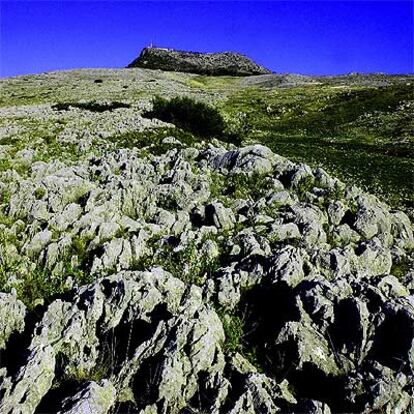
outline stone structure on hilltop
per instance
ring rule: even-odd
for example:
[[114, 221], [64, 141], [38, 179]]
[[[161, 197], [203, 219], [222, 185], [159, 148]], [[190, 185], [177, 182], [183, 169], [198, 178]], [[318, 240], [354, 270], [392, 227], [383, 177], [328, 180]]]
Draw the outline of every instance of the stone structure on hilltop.
[[166, 71], [188, 72], [206, 75], [220, 75], [243, 76], [267, 74], [272, 73], [263, 66], [257, 64], [247, 57], [241, 54], [233, 52], [211, 53], [205, 53], [182, 51], [171, 49], [163, 48], [145, 47], [142, 51], [139, 57], [127, 66], [130, 67], [138, 67], [152, 69], [158, 69]]

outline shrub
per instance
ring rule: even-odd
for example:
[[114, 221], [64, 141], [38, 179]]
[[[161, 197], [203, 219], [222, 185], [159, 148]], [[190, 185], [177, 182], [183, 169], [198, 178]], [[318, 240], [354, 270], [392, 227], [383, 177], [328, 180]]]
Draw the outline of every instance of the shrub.
[[176, 97], [169, 100], [160, 97], [156, 97], [153, 101], [153, 109], [143, 115], [148, 118], [156, 118], [166, 122], [172, 123], [185, 130], [193, 133], [201, 137], [207, 138], [212, 137], [219, 137], [223, 135], [226, 125], [219, 111], [210, 105], [192, 99], [187, 97]]

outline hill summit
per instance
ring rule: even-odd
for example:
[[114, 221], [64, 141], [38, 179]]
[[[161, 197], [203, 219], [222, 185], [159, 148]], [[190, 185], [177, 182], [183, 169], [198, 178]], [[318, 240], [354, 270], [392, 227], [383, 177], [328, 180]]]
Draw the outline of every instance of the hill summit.
[[272, 73], [268, 69], [256, 63], [247, 57], [239, 53], [232, 52], [208, 53], [192, 52], [163, 48], [146, 47], [142, 51], [139, 57], [129, 64], [128, 67], [138, 67], [152, 69], [160, 69], [165, 71], [188, 72], [206, 75], [219, 75], [244, 76], [266, 74]]

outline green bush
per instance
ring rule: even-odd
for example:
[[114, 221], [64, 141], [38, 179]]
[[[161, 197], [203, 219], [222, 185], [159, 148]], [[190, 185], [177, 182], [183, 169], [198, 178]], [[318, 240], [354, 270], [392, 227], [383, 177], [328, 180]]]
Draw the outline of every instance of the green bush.
[[156, 118], [166, 122], [172, 123], [178, 127], [204, 138], [215, 137], [220, 138], [224, 133], [226, 125], [219, 111], [210, 105], [192, 99], [187, 97], [176, 97], [169, 100], [159, 97], [153, 99], [153, 109], [143, 115], [148, 118]]

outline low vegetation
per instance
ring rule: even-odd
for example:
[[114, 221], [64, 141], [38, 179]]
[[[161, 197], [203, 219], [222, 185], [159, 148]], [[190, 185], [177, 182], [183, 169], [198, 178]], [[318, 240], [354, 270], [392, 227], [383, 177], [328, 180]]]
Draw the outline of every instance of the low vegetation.
[[[65, 83], [51, 75], [27, 76], [1, 81], [2, 95], [0, 106], [47, 104], [61, 102], [54, 107], [65, 117], [70, 113], [70, 108], [81, 108], [86, 114], [96, 111], [110, 111], [117, 108], [127, 108], [125, 103], [152, 99], [155, 94], [163, 94], [157, 100], [161, 113], [171, 106], [170, 102], [175, 102], [174, 109], [201, 109], [193, 121], [186, 119], [181, 123], [174, 117], [177, 126], [196, 137], [200, 137], [198, 127], [203, 130], [201, 139], [210, 139], [211, 128], [219, 139], [236, 144], [258, 142], [270, 146], [273, 150], [294, 160], [320, 166], [349, 183], [356, 184], [375, 194], [395, 207], [404, 208], [413, 207], [414, 181], [413, 145], [414, 115], [414, 106], [412, 94], [412, 80], [411, 76], [360, 75], [356, 74], [336, 77], [308, 77], [276, 75], [260, 79], [248, 78], [197, 76], [173, 72], [152, 73], [150, 78], [144, 77], [138, 82], [133, 71], [118, 77], [116, 72], [94, 71], [65, 75]], [[0, 159], [0, 169], [4, 171], [11, 166], [10, 155]], [[201, 100], [213, 103], [213, 119], [203, 103], [198, 106]], [[178, 94], [187, 94], [190, 98], [169, 98]], [[30, 130], [38, 135], [43, 132], [30, 126]], [[109, 104], [101, 103], [112, 99], [116, 101]], [[22, 147], [28, 148], [26, 139]], [[94, 82], [103, 79], [103, 84]], [[151, 88], [142, 87], [147, 83]], [[13, 165], [14, 170], [20, 166]]]
[[219, 137], [224, 133], [225, 125], [224, 121], [219, 111], [213, 107], [200, 101], [194, 100], [188, 97], [176, 97], [169, 100], [161, 97], [156, 97], [153, 101], [153, 106], [152, 110], [145, 113], [144, 116], [150, 118], [157, 118], [163, 121], [174, 124], [179, 127], [202, 137]]
[[14, 286], [17, 297], [31, 310], [40, 303], [49, 303], [55, 296], [64, 294], [73, 287], [67, 282], [71, 281], [77, 285], [83, 285], [92, 282], [93, 278], [85, 272], [72, 266], [69, 262], [62, 262], [62, 270], [58, 273], [53, 273], [48, 269], [40, 265], [25, 270], [21, 269], [18, 263], [11, 262], [11, 263], [4, 262], [0, 264], [0, 291], [5, 292], [11, 292], [9, 276], [13, 273], [19, 277], [19, 284]]
[[410, 85], [398, 84], [379, 87], [361, 86], [336, 86], [319, 84], [288, 88], [274, 88], [270, 89], [251, 87], [235, 92], [222, 104], [221, 109], [226, 117], [241, 119], [243, 132], [243, 143], [258, 142], [271, 147], [274, 151], [295, 161], [305, 162], [314, 166], [321, 166], [347, 182], [358, 185], [375, 194], [392, 205], [403, 208], [413, 206], [414, 182], [413, 142], [412, 133], [414, 126], [414, 104]]
[[146, 111], [143, 115], [148, 118], [156, 118], [175, 125], [181, 129], [203, 139], [219, 138], [223, 141], [239, 145], [241, 138], [241, 131], [234, 127], [234, 123], [226, 122], [218, 109], [206, 103], [185, 96], [183, 97], [175, 97], [171, 99], [167, 99], [160, 97], [154, 98], [152, 110]]
[[108, 141], [112, 142], [117, 148], [144, 148], [149, 152], [155, 155], [158, 155], [175, 146], [167, 142], [163, 142], [164, 138], [173, 137], [186, 145], [193, 145], [198, 139], [191, 133], [180, 128], [162, 127], [164, 128], [155, 128], [142, 131], [134, 131], [117, 134], [108, 138]]
[[130, 106], [129, 104], [118, 102], [101, 103], [95, 102], [79, 103], [73, 102], [75, 103], [58, 103], [52, 106], [52, 109], [59, 111], [66, 111], [72, 108], [76, 108], [89, 111], [96, 112], [101, 112], [110, 111], [121, 108], [129, 108]]

